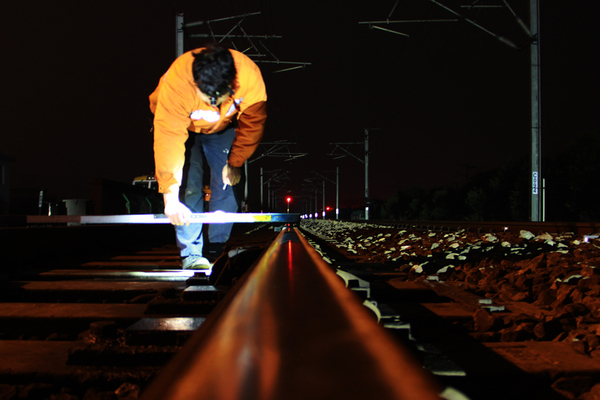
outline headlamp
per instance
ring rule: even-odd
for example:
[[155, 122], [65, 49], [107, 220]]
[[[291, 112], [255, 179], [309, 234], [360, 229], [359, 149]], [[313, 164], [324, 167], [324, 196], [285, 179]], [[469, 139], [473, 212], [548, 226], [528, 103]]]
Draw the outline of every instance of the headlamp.
[[[220, 91], [213, 91], [215, 92], [210, 92], [206, 93], [207, 95], [210, 99], [211, 106], [216, 106], [216, 100], [223, 95], [222, 94]], [[234, 92], [232, 88], [230, 87], [228, 87], [229, 94], [230, 96], [234, 94]]]
[[218, 91], [214, 91], [216, 92], [211, 92], [207, 93], [210, 99], [211, 106], [215, 106], [216, 104], [216, 99], [220, 97], [221, 97], [221, 93]]

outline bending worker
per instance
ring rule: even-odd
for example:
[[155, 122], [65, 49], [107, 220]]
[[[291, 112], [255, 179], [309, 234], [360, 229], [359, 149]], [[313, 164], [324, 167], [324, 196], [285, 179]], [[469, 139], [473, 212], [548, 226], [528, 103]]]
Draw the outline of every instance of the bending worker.
[[[266, 115], [266, 90], [259, 68], [251, 59], [239, 52], [216, 46], [211, 46], [190, 51], [177, 58], [160, 80], [158, 87], [150, 96], [150, 108], [154, 115], [154, 132], [155, 176], [164, 199], [165, 213], [175, 227], [177, 243], [184, 269], [210, 269], [210, 263], [203, 255], [202, 223], [191, 223], [191, 213], [203, 212], [203, 166], [205, 158], [210, 168], [210, 187], [212, 192], [208, 211], [236, 212], [238, 207], [232, 187], [240, 181], [242, 165], [253, 153], [262, 139]], [[213, 224], [208, 231], [208, 238], [211, 245], [221, 247], [228, 240], [233, 224]]]

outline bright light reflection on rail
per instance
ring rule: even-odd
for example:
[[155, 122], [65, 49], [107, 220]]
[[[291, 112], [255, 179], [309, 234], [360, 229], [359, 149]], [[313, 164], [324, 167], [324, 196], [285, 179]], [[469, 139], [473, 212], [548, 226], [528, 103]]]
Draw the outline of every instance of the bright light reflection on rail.
[[290, 240], [288, 243], [288, 272], [289, 286], [290, 300], [293, 301], [294, 295], [294, 291], [293, 270], [293, 258], [292, 247], [292, 243]]

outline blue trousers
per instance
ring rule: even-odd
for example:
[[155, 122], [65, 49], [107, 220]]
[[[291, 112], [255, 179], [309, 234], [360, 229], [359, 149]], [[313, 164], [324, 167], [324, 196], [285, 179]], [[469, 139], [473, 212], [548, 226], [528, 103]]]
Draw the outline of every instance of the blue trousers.
[[[180, 197], [185, 205], [194, 213], [204, 212], [204, 195], [202, 191], [204, 172], [205, 159], [210, 169], [210, 188], [212, 192], [209, 204], [209, 211], [237, 212], [238, 207], [232, 186], [228, 186], [223, 191], [222, 171], [227, 161], [229, 152], [235, 136], [235, 128], [233, 124], [224, 130], [210, 134], [191, 134], [186, 144], [186, 165]], [[202, 232], [203, 224], [199, 223], [194, 223], [187, 226], [175, 226], [176, 238], [181, 257], [194, 256], [202, 256], [203, 242], [203, 236]], [[208, 230], [208, 238], [210, 243], [225, 243], [229, 238], [233, 224], [229, 224], [211, 224]]]

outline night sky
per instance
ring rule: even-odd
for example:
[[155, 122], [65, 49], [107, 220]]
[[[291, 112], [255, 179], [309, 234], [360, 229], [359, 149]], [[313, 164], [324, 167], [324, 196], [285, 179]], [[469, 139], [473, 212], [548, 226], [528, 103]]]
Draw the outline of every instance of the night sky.
[[[15, 193], [35, 193], [42, 188], [55, 199], [88, 198], [90, 178], [102, 178], [123, 182], [154, 172], [151, 125], [148, 96], [175, 57], [175, 12], [184, 13], [185, 22], [211, 20], [258, 11], [262, 14], [246, 18], [241, 25], [249, 35], [280, 35], [280, 39], [261, 39], [268, 49], [260, 59], [311, 63], [307, 68], [274, 73], [291, 65], [259, 63], [267, 86], [269, 113], [264, 142], [286, 140], [296, 143], [290, 150], [308, 155], [290, 163], [281, 158], [263, 158], [249, 165], [250, 196], [258, 197], [259, 168], [290, 171], [287, 187], [295, 197], [302, 194], [301, 182], [317, 173], [333, 178], [336, 166], [340, 168], [340, 205], [360, 206], [364, 195], [364, 166], [352, 157], [333, 160], [331, 143], [364, 141], [364, 128], [370, 128], [370, 198], [386, 200], [399, 189], [414, 185], [429, 187], [464, 183], [467, 175], [502, 165], [506, 158], [530, 153], [529, 54], [526, 37], [506, 8], [461, 9], [457, 0], [443, 2], [492, 31], [525, 48], [514, 50], [466, 22], [414, 23], [379, 25], [410, 35], [406, 37], [359, 25], [358, 21], [386, 20], [396, 1], [344, 2], [311, 1], [243, 1], [203, 2], [183, 0], [75, 1], [4, 1], [0, 13], [0, 64], [2, 93], [0, 155], [12, 157], [11, 180]], [[593, 119], [598, 110], [598, 53], [595, 23], [600, 7], [595, 0], [541, 1], [540, 10], [542, 85], [542, 141], [544, 156], [558, 152], [567, 136], [583, 131], [598, 131]], [[450, 19], [454, 16], [427, 0], [400, 0], [389, 20]], [[188, 35], [209, 33], [203, 26], [186, 29], [185, 51], [204, 45], [205, 41]], [[528, 22], [528, 1], [508, 0], [516, 13]], [[238, 20], [210, 24], [216, 34], [226, 34]], [[335, 185], [327, 183], [327, 203], [333, 205]], [[363, 145], [348, 146], [349, 151], [363, 158]], [[239, 51], [250, 47], [246, 40], [234, 39]], [[501, 4], [502, 0], [477, 2], [484, 5]]]

